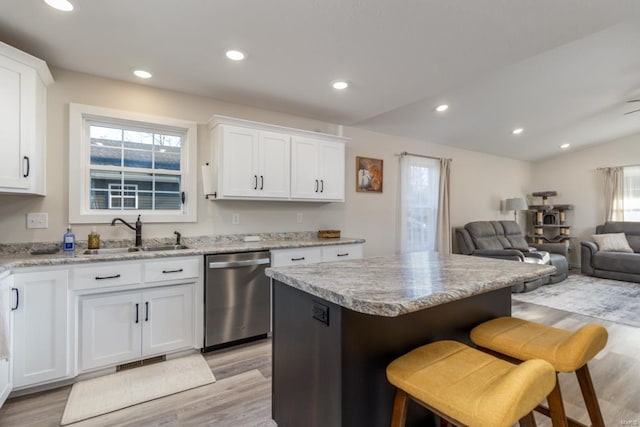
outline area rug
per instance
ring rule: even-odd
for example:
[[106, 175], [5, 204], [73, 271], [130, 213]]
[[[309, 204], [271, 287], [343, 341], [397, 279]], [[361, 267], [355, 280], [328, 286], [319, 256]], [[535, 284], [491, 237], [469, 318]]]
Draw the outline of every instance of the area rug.
[[635, 283], [597, 278], [580, 274], [572, 274], [565, 280], [556, 284], [543, 286], [531, 292], [512, 294], [513, 300], [530, 303], [620, 323], [640, 328], [640, 283]]
[[199, 354], [192, 355], [155, 364], [127, 370], [96, 378], [80, 381], [74, 384], [70, 393], [62, 419], [61, 425], [66, 425], [162, 397], [215, 382], [215, 378], [203, 356]]

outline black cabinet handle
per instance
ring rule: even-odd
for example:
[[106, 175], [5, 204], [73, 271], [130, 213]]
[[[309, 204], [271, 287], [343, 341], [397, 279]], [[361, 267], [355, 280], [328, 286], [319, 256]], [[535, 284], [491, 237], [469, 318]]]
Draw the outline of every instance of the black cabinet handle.
[[184, 204], [185, 204], [186, 198], [186, 194], [183, 190], [181, 193], [181, 203]]
[[115, 274], [117, 275], [109, 276], [97, 276], [96, 275], [95, 280], [99, 280], [112, 279], [120, 278], [122, 276], [119, 274]]
[[162, 273], [165, 274], [174, 273], [183, 272], [183, 270], [181, 267], [180, 269], [172, 270], [162, 270]]
[[348, 256], [350, 254], [348, 253], [338, 253], [337, 256], [340, 257]]
[[258, 176], [256, 175], [254, 175], [254, 190], [256, 190], [258, 186]]
[[139, 305], [137, 302], [135, 305], [136, 315], [135, 322], [136, 324], [139, 323]]
[[319, 181], [317, 180], [315, 180], [315, 192], [318, 192], [319, 186]]
[[261, 185], [260, 190], [263, 190], [264, 188], [264, 179], [263, 175], [260, 175], [261, 181]]
[[324, 190], [324, 181], [322, 180], [320, 180], [321, 186], [320, 192], [322, 193]]
[[149, 320], [149, 303], [147, 302], [145, 302], [145, 322], [148, 322]]
[[18, 309], [19, 305], [19, 289], [15, 288], [11, 288], [12, 291], [15, 291], [16, 298], [15, 299], [15, 307], [12, 307], [11, 310], [14, 311]]
[[305, 260], [305, 257], [301, 257], [297, 258], [291, 258], [291, 261], [300, 261]]
[[28, 177], [30, 173], [30, 159], [28, 156], [24, 156], [23, 159], [24, 160], [26, 160], [26, 173], [23, 173], [23, 177]]

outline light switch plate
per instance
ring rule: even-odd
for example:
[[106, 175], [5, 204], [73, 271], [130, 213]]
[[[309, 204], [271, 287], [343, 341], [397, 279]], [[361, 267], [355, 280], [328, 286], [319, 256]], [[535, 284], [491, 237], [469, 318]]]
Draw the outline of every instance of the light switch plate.
[[44, 229], [48, 228], [48, 213], [27, 213], [27, 229]]

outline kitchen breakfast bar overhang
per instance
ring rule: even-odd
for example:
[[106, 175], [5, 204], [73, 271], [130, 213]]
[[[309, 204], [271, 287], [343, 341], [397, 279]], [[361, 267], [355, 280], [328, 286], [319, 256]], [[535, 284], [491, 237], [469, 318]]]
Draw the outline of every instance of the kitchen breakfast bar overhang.
[[[386, 380], [385, 368], [391, 361], [412, 349], [424, 344], [443, 339], [452, 339], [469, 343], [468, 335], [471, 328], [486, 320], [511, 314], [511, 285], [553, 273], [555, 267], [459, 255], [446, 255], [434, 252], [421, 252], [403, 255], [349, 261], [267, 269], [267, 275], [273, 279], [273, 351], [272, 416], [279, 427], [302, 426], [389, 426], [394, 389]], [[430, 425], [432, 416], [417, 405], [411, 405], [407, 425]]]

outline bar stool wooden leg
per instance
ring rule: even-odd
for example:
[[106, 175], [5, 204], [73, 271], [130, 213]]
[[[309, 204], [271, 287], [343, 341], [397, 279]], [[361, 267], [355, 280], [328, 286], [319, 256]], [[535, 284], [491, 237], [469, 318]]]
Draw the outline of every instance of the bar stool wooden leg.
[[604, 423], [603, 418], [589, 371], [586, 364], [577, 370], [576, 369], [576, 374], [591, 422], [592, 427], [604, 427]]
[[568, 427], [568, 423], [565, 412], [563, 403], [562, 396], [560, 389], [558, 376], [556, 372], [556, 382], [555, 386], [547, 398], [549, 406], [550, 415], [552, 422], [553, 427]]
[[404, 427], [406, 422], [407, 411], [409, 400], [407, 393], [400, 389], [396, 389], [393, 408], [392, 412], [391, 427]]
[[520, 427], [535, 427], [537, 426], [533, 412], [529, 413], [519, 420], [519, 423]]

